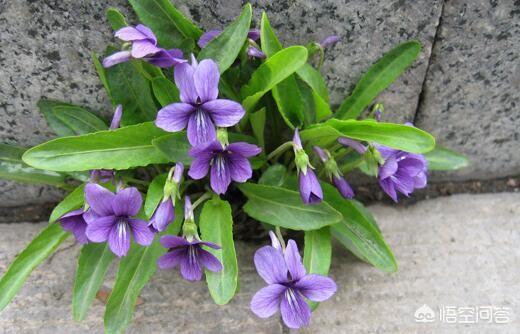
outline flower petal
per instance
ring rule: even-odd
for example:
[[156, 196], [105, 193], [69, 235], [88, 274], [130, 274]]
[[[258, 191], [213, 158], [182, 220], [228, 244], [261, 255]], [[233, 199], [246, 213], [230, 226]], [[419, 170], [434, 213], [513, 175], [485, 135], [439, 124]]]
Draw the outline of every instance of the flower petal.
[[205, 47], [209, 42], [218, 36], [221, 32], [221, 30], [218, 30], [214, 29], [216, 30], [211, 30], [204, 33], [199, 39], [197, 43], [198, 45], [201, 49]]
[[282, 251], [281, 243], [276, 235], [273, 231], [269, 231], [269, 235], [271, 240], [272, 246], [274, 248], [279, 251]]
[[342, 196], [347, 199], [352, 199], [354, 196], [354, 192], [349, 184], [345, 179], [345, 178], [341, 176], [339, 177], [334, 176], [333, 178], [333, 182], [336, 187]]
[[187, 126], [188, 120], [190, 115], [195, 109], [192, 105], [185, 103], [173, 103], [166, 106], [159, 110], [157, 117], [155, 122], [156, 126], [166, 131], [175, 132], [179, 131], [183, 129]]
[[315, 204], [320, 202], [323, 198], [323, 193], [321, 187], [317, 178], [313, 170], [307, 167], [307, 173], [300, 172], [299, 177], [299, 186], [300, 194], [302, 201], [306, 204]]
[[214, 140], [216, 137], [215, 125], [214, 124], [207, 112], [199, 108], [190, 114], [188, 122], [187, 134], [188, 140], [192, 146], [200, 145]]
[[91, 209], [97, 214], [101, 216], [108, 216], [113, 214], [112, 203], [116, 195], [107, 189], [97, 184], [90, 183], [85, 186], [85, 198]]
[[426, 187], [427, 183], [427, 174], [424, 172], [420, 172], [419, 175], [418, 173], [414, 179], [414, 187], [420, 189]]
[[198, 95], [202, 103], [216, 99], [218, 95], [218, 85], [220, 77], [219, 69], [217, 65], [213, 60], [209, 59], [203, 59], [198, 65], [194, 73], [193, 79], [195, 88]]
[[134, 41], [132, 44], [131, 54], [133, 58], [142, 58], [149, 55], [154, 54], [160, 51], [161, 51], [161, 49], [157, 47], [152, 43], [148, 40], [137, 40], [139, 41]]
[[149, 38], [144, 33], [133, 27], [129, 26], [120, 29], [115, 32], [115, 37], [116, 37], [124, 41], [130, 41], [143, 40]]
[[385, 161], [385, 163], [380, 167], [379, 168], [378, 176], [380, 179], [384, 179], [389, 177], [393, 175], [397, 172], [398, 168], [398, 164], [396, 158], [393, 156], [389, 156]]
[[159, 268], [164, 270], [166, 269], [170, 269], [174, 268], [180, 264], [182, 260], [186, 257], [186, 250], [187, 249], [184, 248], [180, 249], [176, 249], [169, 251], [165, 254], [160, 257], [157, 261], [157, 264]]
[[119, 221], [115, 224], [114, 224], [109, 234], [108, 241], [109, 247], [114, 254], [119, 257], [126, 256], [130, 247], [131, 241], [130, 228], [129, 224], [125, 221]]
[[185, 103], [195, 104], [197, 101], [197, 93], [195, 89], [193, 76], [194, 74], [194, 69], [189, 63], [183, 63], [176, 66], [174, 70], [174, 77], [175, 83], [179, 90], [180, 94], [180, 100]]
[[250, 157], [258, 155], [262, 150], [261, 148], [255, 145], [244, 142], [234, 142], [236, 143], [229, 144], [226, 148], [226, 150], [235, 153], [239, 154], [244, 157]]
[[281, 301], [280, 308], [282, 318], [286, 326], [293, 329], [297, 329], [309, 325], [311, 315], [311, 311], [309, 307], [302, 296], [298, 292], [293, 290], [289, 288], [285, 292], [283, 297]]
[[278, 311], [281, 299], [284, 293], [287, 288], [285, 286], [278, 284], [272, 284], [261, 289], [254, 295], [250, 305], [252, 312], [261, 318], [267, 318], [273, 315]]
[[295, 288], [296, 288], [307, 298], [313, 301], [317, 302], [321, 302], [328, 299], [336, 292], [337, 288], [336, 283], [330, 278], [325, 276], [314, 274], [310, 274], [303, 277], [295, 284]]
[[113, 54], [103, 59], [102, 64], [104, 68], [108, 68], [120, 63], [122, 63], [130, 60], [131, 58], [131, 52], [129, 51], [121, 51]]
[[136, 30], [143, 34], [148, 39], [155, 45], [157, 44], [157, 40], [156, 37], [153, 32], [150, 28], [144, 25], [140, 24], [139, 23], [136, 27]]
[[177, 236], [171, 235], [165, 235], [160, 238], [160, 242], [163, 247], [168, 248], [176, 248], [181, 247], [188, 246], [191, 244], [185, 238]]
[[398, 199], [394, 184], [391, 179], [392, 178], [388, 178], [384, 179], [379, 179], [379, 182], [380, 186], [385, 193], [389, 196], [397, 203], [398, 201]]
[[142, 205], [142, 199], [141, 195], [138, 190], [134, 187], [130, 187], [119, 191], [112, 202], [112, 209], [116, 216], [126, 216], [128, 217], [137, 215]]
[[287, 282], [287, 267], [285, 261], [281, 252], [270, 246], [264, 246], [256, 251], [254, 257], [254, 261], [256, 269], [258, 273], [268, 284], [283, 283]]
[[[209, 247], [210, 248], [217, 249], [217, 250], [222, 248], [218, 245], [214, 243], [206, 241], [199, 241], [198, 244]], [[194, 244], [195, 244], [195, 242], [191, 243]]]
[[218, 194], [224, 194], [227, 190], [228, 187], [231, 182], [231, 165], [227, 158], [219, 154], [213, 161], [211, 168], [210, 175], [210, 184], [212, 189]]
[[169, 223], [173, 221], [175, 217], [174, 209], [172, 201], [168, 198], [166, 201], [162, 201], [157, 208], [152, 216], [150, 220], [150, 224], [156, 231], [161, 232], [167, 227]]
[[149, 63], [162, 68], [169, 68], [178, 64], [187, 62], [182, 57], [182, 51], [179, 57], [173, 56], [178, 54], [176, 49], [168, 50], [160, 49], [160, 51], [142, 58]]
[[304, 266], [299, 252], [298, 247], [295, 241], [291, 239], [288, 241], [286, 249], [284, 253], [284, 256], [287, 267], [291, 275], [292, 280], [298, 280], [306, 275], [306, 270]]
[[217, 272], [221, 270], [222, 270], [222, 265], [220, 262], [214, 255], [207, 251], [203, 249], [199, 249], [198, 252], [198, 258], [201, 265], [208, 270], [213, 272]]
[[228, 127], [236, 125], [245, 114], [245, 110], [240, 103], [231, 100], [223, 99], [216, 99], [205, 102], [201, 107], [208, 112], [215, 124], [220, 127]]
[[198, 260], [198, 248], [195, 246], [190, 246], [187, 251], [187, 256], [183, 258], [180, 264], [180, 268], [181, 274], [183, 278], [189, 281], [196, 281], [201, 280], [202, 276], [202, 269]]
[[188, 174], [191, 178], [196, 179], [200, 179], [204, 177], [208, 174], [209, 167], [215, 151], [221, 151], [223, 146], [217, 141], [204, 144], [194, 147], [190, 150], [189, 155], [194, 158], [190, 167]]
[[148, 222], [140, 219], [128, 219], [128, 222], [131, 228], [134, 239], [137, 244], [144, 246], [150, 246], [153, 241], [155, 235], [148, 225]]
[[80, 244], [84, 244], [88, 242], [88, 238], [87, 238], [85, 233], [87, 225], [83, 217], [83, 209], [79, 209], [68, 213], [60, 218], [60, 223], [63, 229], [72, 233]]
[[233, 181], [238, 182], [245, 182], [252, 177], [252, 169], [250, 163], [247, 158], [237, 154], [230, 154], [227, 158], [228, 163], [231, 177]]
[[99, 217], [95, 219], [90, 221], [87, 225], [86, 230], [86, 235], [88, 239], [94, 242], [103, 242], [108, 240], [110, 232], [116, 223], [116, 216], [105, 216], [103, 217]]
[[109, 129], [113, 130], [115, 129], [119, 129], [122, 116], [122, 106], [120, 103], [116, 108], [114, 112], [114, 113]]

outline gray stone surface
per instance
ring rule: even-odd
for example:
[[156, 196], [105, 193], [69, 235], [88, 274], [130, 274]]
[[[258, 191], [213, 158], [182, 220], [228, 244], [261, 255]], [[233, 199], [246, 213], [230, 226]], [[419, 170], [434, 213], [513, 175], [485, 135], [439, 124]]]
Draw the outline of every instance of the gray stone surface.
[[472, 179], [493, 178], [520, 174], [520, 104], [520, 2], [511, 0], [499, 1], [471, 1], [455, 0], [445, 2], [442, 22], [433, 53], [425, 87], [423, 100], [418, 113], [416, 125], [431, 132], [437, 137], [439, 142], [467, 154], [472, 160], [472, 166], [457, 173], [441, 174], [434, 179]]
[[[400, 266], [399, 272], [392, 274], [382, 273], [359, 261], [336, 245], [331, 273], [339, 287], [337, 294], [319, 307], [313, 316], [311, 327], [301, 332], [308, 333], [498, 333], [514, 334], [520, 331], [519, 269], [520, 265], [520, 233], [517, 228], [520, 223], [520, 194], [514, 193], [479, 195], [460, 195], [425, 201], [406, 209], [380, 205], [371, 207], [389, 244], [393, 249]], [[248, 309], [251, 296], [263, 284], [252, 268], [251, 259], [257, 246], [238, 242], [238, 249], [241, 274], [240, 292], [230, 305], [222, 307], [213, 305], [203, 283], [190, 284], [180, 280], [177, 273], [160, 271], [142, 291], [143, 304], [137, 306], [135, 320], [128, 333], [286, 333], [276, 317], [266, 321], [256, 319]], [[0, 315], [0, 333], [102, 333], [102, 303], [96, 300], [86, 321], [80, 324], [72, 322], [70, 304], [77, 248], [64, 245], [61, 251], [34, 272], [21, 292]], [[439, 307], [446, 306], [465, 307], [485, 306], [508, 307], [511, 321], [507, 324], [489, 324], [482, 321], [476, 324], [448, 324], [437, 321], [427, 324], [414, 322], [414, 312], [425, 303], [437, 313]], [[42, 228], [45, 224], [0, 224], [0, 272], [4, 272], [8, 263], [21, 248]], [[113, 269], [106, 284], [112, 286], [114, 274]]]

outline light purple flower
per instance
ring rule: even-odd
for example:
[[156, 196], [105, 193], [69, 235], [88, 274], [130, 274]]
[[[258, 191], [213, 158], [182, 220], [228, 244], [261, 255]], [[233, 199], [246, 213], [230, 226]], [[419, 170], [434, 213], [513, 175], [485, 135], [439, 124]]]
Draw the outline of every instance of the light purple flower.
[[336, 35], [330, 35], [321, 41], [320, 44], [323, 47], [321, 48], [326, 48], [332, 46], [341, 40], [341, 37], [340, 37]]
[[158, 127], [170, 132], [177, 132], [187, 127], [187, 134], [190, 144], [194, 146], [211, 141], [216, 137], [215, 125], [222, 127], [229, 127], [237, 124], [246, 112], [239, 103], [225, 99], [218, 99], [218, 85], [220, 77], [218, 66], [212, 59], [205, 59], [198, 64], [194, 58], [191, 65], [184, 63], [175, 67], [174, 75], [176, 84], [179, 89], [181, 103], [174, 103], [166, 106], [159, 111], [155, 123]]
[[359, 154], [363, 154], [366, 152], [367, 148], [366, 146], [355, 140], [348, 138], [344, 137], [340, 137], [339, 139], [338, 137], [338, 142], [343, 145], [351, 148], [358, 152]]
[[121, 121], [122, 117], [122, 112], [123, 112], [121, 103], [116, 107], [109, 129], [112, 130], [118, 129], [120, 126]]
[[204, 246], [220, 250], [220, 246], [210, 242], [201, 241], [195, 238], [190, 242], [186, 238], [172, 235], [167, 235], [160, 238], [160, 242], [164, 247], [168, 248], [168, 252], [157, 260], [157, 264], [160, 269], [172, 269], [180, 265], [180, 271], [183, 278], [189, 281], [196, 281], [201, 280], [203, 268], [213, 272], [221, 271], [222, 266], [218, 259], [212, 254], [201, 247]]
[[84, 216], [87, 223], [86, 234], [89, 240], [93, 242], [103, 242], [108, 241], [109, 246], [113, 253], [120, 257], [126, 255], [130, 247], [130, 240], [133, 235], [135, 242], [143, 246], [147, 246], [151, 244], [154, 237], [154, 233], [148, 226], [148, 222], [137, 218], [131, 218], [139, 213], [142, 203], [142, 199], [138, 190], [133, 187], [122, 189], [115, 194], [103, 187], [97, 184], [90, 183], [85, 186], [85, 198], [91, 209]]
[[379, 145], [375, 146], [384, 160], [384, 164], [379, 167], [378, 177], [381, 188], [396, 202], [398, 201], [397, 191], [408, 197], [415, 189], [425, 188], [427, 181], [427, 162], [423, 155], [410, 153]]
[[328, 152], [317, 146], [313, 146], [314, 150], [324, 164], [326, 173], [338, 190], [343, 197], [348, 199], [352, 199], [355, 195], [353, 190], [349, 184], [341, 173], [335, 161]]
[[86, 230], [87, 224], [84, 218], [84, 209], [77, 209], [66, 214], [62, 216], [59, 220], [62, 227], [65, 230], [72, 233], [75, 237], [79, 244], [84, 244], [88, 243], [88, 239], [85, 232]]
[[238, 142], [230, 144], [225, 147], [217, 140], [192, 148], [189, 153], [194, 159], [190, 167], [188, 174], [192, 179], [200, 179], [206, 176], [211, 166], [210, 177], [211, 188], [218, 194], [224, 194], [232, 180], [236, 182], [246, 182], [252, 175], [252, 169], [248, 158], [259, 154], [262, 150], [255, 145], [242, 142]]
[[316, 204], [321, 202], [323, 198], [323, 192], [320, 183], [309, 162], [309, 158], [303, 148], [297, 127], [296, 127], [293, 138], [293, 146], [295, 154], [295, 162], [298, 172], [299, 190], [302, 201], [306, 204]]
[[[200, 37], [197, 43], [200, 48], [204, 48], [209, 42], [218, 36], [219, 36], [222, 31], [217, 29], [213, 29], [206, 32]], [[247, 37], [253, 41], [257, 41], [260, 37], [260, 31], [257, 29], [250, 29], [248, 33]]]
[[261, 318], [268, 318], [280, 310], [284, 322], [287, 327], [295, 329], [310, 325], [311, 311], [304, 298], [317, 302], [325, 301], [333, 295], [337, 289], [335, 282], [330, 277], [314, 274], [307, 274], [296, 244], [293, 240], [289, 240], [285, 252], [272, 246], [265, 246], [256, 251], [254, 258], [254, 262], [258, 273], [268, 285], [257, 292], [251, 302], [251, 311]]
[[120, 29], [115, 33], [115, 37], [127, 42], [131, 42], [131, 50], [117, 52], [103, 60], [103, 66], [107, 68], [132, 59], [142, 59], [153, 64], [154, 65], [165, 68], [171, 67], [184, 62], [182, 51], [178, 49], [166, 50], [157, 46], [157, 39], [151, 30], [152, 29], [140, 24], [135, 27], [128, 26]]
[[259, 50], [255, 47], [253, 46], [249, 46], [247, 49], [247, 53], [249, 57], [255, 58], [262, 59], [266, 58], [266, 56], [263, 52]]
[[166, 190], [168, 187], [168, 191], [165, 190], [165, 194], [161, 202], [156, 209], [151, 217], [149, 225], [156, 232], [160, 232], [166, 229], [169, 223], [175, 219], [175, 201], [177, 193], [178, 186], [181, 180], [184, 169], [183, 163], [177, 163], [174, 168], [174, 174], [172, 180], [167, 179], [165, 186]]

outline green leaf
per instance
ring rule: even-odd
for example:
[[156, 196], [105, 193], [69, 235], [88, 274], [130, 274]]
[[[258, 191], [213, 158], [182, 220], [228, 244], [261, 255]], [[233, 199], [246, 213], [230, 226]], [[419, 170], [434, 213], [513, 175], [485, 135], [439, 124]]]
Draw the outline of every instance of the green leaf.
[[52, 107], [52, 112], [57, 120], [59, 120], [62, 124], [72, 130], [74, 135], [79, 135], [108, 129], [108, 127], [105, 122], [97, 116], [90, 112], [78, 106], [69, 106], [62, 105]]
[[26, 150], [20, 147], [4, 144], [0, 144], [0, 178], [26, 183], [35, 184], [46, 184], [62, 188], [68, 189], [69, 185], [65, 182], [67, 178], [63, 175], [55, 172], [37, 169], [35, 169], [25, 164], [22, 160], [22, 156]]
[[[156, 116], [157, 108], [154, 102], [149, 81], [143, 77], [133, 62], [139, 62], [136, 60], [119, 64], [105, 70], [107, 80], [112, 99], [114, 105], [122, 104], [123, 109], [122, 125], [129, 125], [154, 120]], [[108, 49], [114, 51], [112, 47]]]
[[238, 284], [238, 267], [237, 260], [233, 238], [233, 224], [231, 208], [228, 202], [222, 200], [215, 196], [213, 199], [205, 203], [201, 213], [199, 225], [201, 233], [202, 239], [220, 245], [222, 248], [218, 250], [207, 248], [207, 250], [219, 259], [223, 266], [222, 270], [218, 272], [213, 272], [206, 270], [206, 278], [209, 290], [212, 297], [216, 304], [223, 305], [228, 303], [234, 297]]
[[74, 320], [81, 321], [85, 318], [87, 312], [103, 282], [106, 273], [110, 265], [114, 258], [113, 254], [109, 248], [108, 243], [90, 243], [83, 246], [79, 255], [75, 281], [74, 286], [72, 303]]
[[116, 31], [124, 27], [128, 26], [128, 24], [124, 16], [118, 9], [114, 8], [108, 8], [106, 12], [106, 16], [109, 23], [114, 31]]
[[62, 229], [60, 225], [56, 224], [50, 224], [40, 232], [18, 256], [16, 257], [0, 280], [0, 310], [4, 309], [22, 287], [25, 281], [32, 271], [53, 253], [60, 244], [70, 235]]
[[151, 28], [157, 37], [159, 45], [165, 49], [178, 48], [182, 48], [185, 39], [198, 40], [202, 34], [202, 30], [185, 17], [179, 10], [175, 8], [169, 0], [128, 0], [142, 23]]
[[191, 147], [187, 139], [185, 130], [180, 132], [172, 133], [158, 138], [153, 140], [153, 145], [167, 157], [169, 161], [176, 162], [181, 162], [186, 165], [190, 165], [192, 160], [188, 153]]
[[296, 71], [300, 79], [310, 86], [313, 90], [320, 98], [324, 103], [328, 105], [329, 101], [328, 90], [326, 86], [325, 82], [320, 72], [310, 65], [311, 64], [305, 63], [301, 68]]
[[250, 120], [251, 126], [253, 133], [257, 140], [259, 146], [263, 148], [265, 148], [265, 138], [264, 134], [266, 119], [266, 111], [265, 107], [255, 112], [250, 114]]
[[[316, 83], [311, 81], [302, 80], [298, 79], [298, 86], [301, 94], [304, 101], [306, 113], [306, 117], [305, 118], [306, 124], [312, 124], [318, 121], [328, 117], [332, 114], [328, 101], [328, 93], [326, 97], [327, 99], [326, 101], [313, 85], [316, 85]], [[314, 80], [314, 79], [323, 81], [320, 74], [313, 67], [306, 63], [297, 73], [298, 73], [304, 68], [309, 68], [316, 73], [319, 77], [319, 79], [313, 78], [305, 78], [310, 80]]]
[[242, 104], [247, 111], [252, 111], [254, 107], [261, 97], [282, 81], [288, 77], [305, 64], [307, 57], [307, 49], [301, 46], [292, 46], [281, 50], [270, 57], [254, 71], [248, 84], [242, 88], [241, 94], [243, 98]]
[[165, 78], [157, 77], [152, 80], [152, 86], [154, 94], [156, 98], [163, 107], [175, 102], [179, 102], [179, 91], [175, 85], [169, 80]]
[[435, 145], [435, 139], [428, 133], [415, 127], [398, 124], [377, 122], [370, 120], [356, 121], [358, 120], [343, 120], [331, 119], [326, 122], [318, 125], [313, 126], [308, 129], [301, 132], [301, 136], [303, 140], [308, 140], [316, 144], [329, 144], [336, 140], [339, 136], [343, 136], [363, 141], [373, 142], [390, 147], [401, 150], [414, 153], [422, 153], [427, 152], [433, 149]]
[[335, 117], [339, 119], [350, 119], [357, 118], [362, 112], [373, 100], [380, 93], [399, 77], [407, 68], [413, 64], [421, 49], [421, 44], [416, 41], [408, 41], [401, 44], [387, 53], [379, 60], [365, 73], [357, 84], [352, 94], [343, 101], [336, 113]]
[[160, 255], [164, 253], [165, 249], [161, 247], [160, 243], [156, 241], [146, 248], [133, 243], [127, 256], [123, 257], [120, 263], [113, 289], [106, 306], [104, 317], [105, 332], [109, 334], [116, 333], [124, 333], [131, 320], [137, 299], [141, 290], [156, 271], [156, 262]]
[[207, 59], [213, 59], [218, 64], [221, 74], [232, 65], [236, 59], [246, 40], [251, 24], [252, 8], [250, 4], [246, 4], [243, 9], [239, 17], [232, 23], [222, 31], [222, 33], [208, 43], [201, 51], [198, 56], [198, 60]]
[[[305, 244], [303, 262], [308, 273], [327, 276], [330, 268], [332, 252], [331, 241], [331, 237], [329, 227], [325, 227], [318, 230], [309, 231], [305, 231], [304, 244]], [[316, 309], [319, 303], [315, 302], [309, 301], [310, 306], [312, 310]]]
[[167, 174], [165, 173], [156, 176], [149, 185], [146, 197], [144, 208], [145, 213], [148, 220], [152, 216], [155, 210], [164, 196], [164, 186], [167, 178]]
[[71, 192], [55, 207], [51, 213], [49, 220], [50, 223], [54, 223], [56, 221], [65, 214], [71, 211], [75, 210], [79, 208], [83, 205], [85, 201], [84, 194], [84, 183], [75, 189]]
[[334, 187], [328, 184], [322, 183], [322, 188], [324, 192], [325, 201], [342, 214], [343, 219], [338, 223], [330, 226], [331, 233], [337, 239], [347, 248], [357, 255], [363, 260], [371, 264], [377, 268], [387, 272], [395, 272], [397, 269], [397, 264], [393, 255], [390, 249], [384, 240], [382, 235], [377, 227], [374, 219], [368, 211], [357, 201], [344, 199]]
[[243, 209], [250, 217], [269, 224], [296, 230], [314, 230], [339, 222], [342, 218], [341, 214], [326, 203], [323, 202], [315, 205], [305, 205], [302, 201], [298, 192], [279, 187], [248, 183], [237, 186], [248, 198], [248, 202], [244, 205]]
[[260, 178], [258, 183], [261, 184], [280, 187], [284, 184], [287, 177], [287, 170], [285, 166], [280, 164], [276, 164], [267, 168]]
[[150, 122], [121, 128], [116, 130], [107, 130], [75, 137], [68, 137], [55, 139], [32, 148], [23, 155], [23, 161], [36, 168], [58, 171], [79, 171], [95, 169], [124, 169], [156, 163], [164, 163], [168, 161], [164, 155], [151, 144], [154, 139], [167, 134]]
[[470, 162], [466, 156], [462, 154], [446, 148], [440, 146], [436, 146], [434, 150], [426, 153], [424, 155], [428, 162], [428, 170], [455, 170], [463, 168], [468, 166]]
[[94, 67], [97, 73], [99, 78], [103, 85], [110, 99], [112, 101], [112, 97], [109, 84], [108, 81], [106, 71], [105, 69], [99, 60], [99, 56], [94, 52], [91, 53], [91, 58], [94, 65]]
[[49, 126], [58, 136], [72, 136], [77, 134], [74, 131], [60, 121], [55, 115], [52, 109], [57, 106], [68, 106], [75, 107], [71, 104], [54, 100], [42, 99], [38, 101], [37, 105], [40, 111], [44, 116]]

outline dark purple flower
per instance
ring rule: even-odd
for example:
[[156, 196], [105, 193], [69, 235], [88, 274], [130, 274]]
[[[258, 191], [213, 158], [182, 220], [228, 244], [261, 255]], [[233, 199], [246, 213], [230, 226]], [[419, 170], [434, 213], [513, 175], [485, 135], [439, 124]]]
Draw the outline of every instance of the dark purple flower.
[[378, 145], [376, 147], [384, 160], [384, 164], [380, 165], [378, 175], [380, 187], [396, 202], [398, 201], [397, 191], [408, 197], [415, 189], [424, 188], [427, 183], [427, 162], [423, 155], [410, 153]]
[[[206, 32], [200, 37], [197, 43], [200, 48], [204, 48], [208, 43], [219, 35], [222, 31], [217, 29], [213, 29]], [[255, 41], [259, 39], [260, 37], [260, 31], [257, 29], [250, 29], [248, 33], [247, 37], [252, 40]]]
[[272, 246], [265, 246], [256, 251], [254, 258], [254, 262], [258, 273], [268, 285], [257, 292], [251, 302], [251, 310], [258, 316], [262, 318], [270, 317], [280, 310], [284, 322], [287, 327], [295, 329], [310, 325], [311, 311], [304, 298], [317, 302], [325, 301], [336, 292], [337, 286], [331, 278], [315, 274], [307, 274], [294, 240], [289, 240], [285, 252]]
[[222, 266], [218, 259], [212, 254], [201, 247], [204, 246], [220, 250], [220, 246], [210, 242], [201, 241], [195, 238], [190, 242], [186, 238], [172, 235], [167, 235], [160, 238], [160, 242], [164, 247], [168, 248], [168, 252], [157, 260], [157, 264], [160, 269], [172, 269], [180, 265], [180, 271], [183, 278], [189, 281], [196, 281], [201, 280], [203, 268], [213, 272], [221, 271]]
[[66, 214], [62, 216], [59, 220], [61, 225], [63, 229], [72, 233], [80, 244], [85, 244], [89, 241], [85, 233], [87, 224], [84, 218], [84, 209], [77, 209]]
[[321, 41], [320, 44], [322, 48], [326, 48], [332, 46], [341, 40], [341, 37], [340, 37], [336, 35], [330, 35]]
[[293, 145], [295, 156], [295, 164], [298, 170], [299, 190], [302, 201], [306, 204], [316, 204], [322, 201], [323, 197], [323, 194], [321, 186], [317, 177], [313, 170], [312, 166], [310, 165], [308, 156], [303, 148], [300, 137], [299, 136], [298, 129], [295, 129], [293, 140]]
[[166, 229], [169, 223], [175, 219], [175, 202], [177, 195], [178, 187], [181, 180], [184, 169], [183, 163], [177, 163], [174, 168], [174, 173], [172, 178], [170, 174], [166, 180], [163, 199], [154, 212], [150, 220], [149, 226], [156, 232], [160, 232]]
[[342, 174], [339, 169], [336, 162], [329, 152], [324, 150], [317, 146], [314, 146], [314, 150], [317, 154], [325, 166], [325, 171], [329, 177], [340, 193], [344, 198], [351, 199], [354, 197], [354, 193], [351, 187]]
[[257, 155], [261, 152], [261, 148], [254, 145], [243, 142], [238, 142], [230, 144], [224, 147], [220, 142], [215, 140], [206, 144], [192, 148], [189, 154], [194, 158], [189, 170], [188, 175], [194, 179], [200, 179], [206, 176], [211, 166], [210, 179], [211, 188], [218, 194], [224, 194], [232, 180], [236, 182], [246, 182], [252, 175], [252, 169], [248, 158]]
[[145, 246], [151, 245], [154, 237], [154, 234], [148, 226], [148, 222], [137, 218], [130, 218], [138, 214], [142, 204], [142, 199], [138, 190], [133, 187], [122, 189], [115, 194], [103, 187], [97, 184], [90, 183], [85, 186], [85, 197], [90, 209], [84, 216], [87, 223], [86, 234], [89, 240], [93, 242], [103, 242], [108, 241], [109, 246], [113, 253], [120, 257], [126, 255], [130, 247], [130, 240], [132, 235], [136, 243]]
[[174, 72], [175, 82], [180, 92], [181, 103], [174, 103], [166, 106], [159, 111], [155, 124], [166, 131], [177, 132], [187, 127], [187, 134], [190, 144], [194, 146], [211, 141], [216, 138], [215, 126], [224, 127], [236, 125], [246, 112], [239, 103], [225, 99], [218, 99], [218, 84], [220, 76], [217, 64], [212, 59], [205, 59], [198, 64], [194, 58], [191, 65], [186, 63], [176, 66]]
[[103, 66], [107, 68], [123, 62], [129, 61], [133, 58], [138, 59], [142, 59], [160, 67], [167, 68], [178, 64], [184, 62], [182, 51], [177, 49], [167, 50], [161, 48], [157, 46], [157, 39], [151, 30], [152, 29], [140, 24], [135, 27], [128, 26], [120, 29], [115, 33], [115, 37], [132, 44], [130, 51], [123, 51], [117, 52], [103, 60]]
[[255, 47], [253, 46], [249, 46], [247, 49], [247, 53], [249, 57], [255, 58], [262, 59], [266, 58], [266, 56], [263, 52], [259, 50]]

